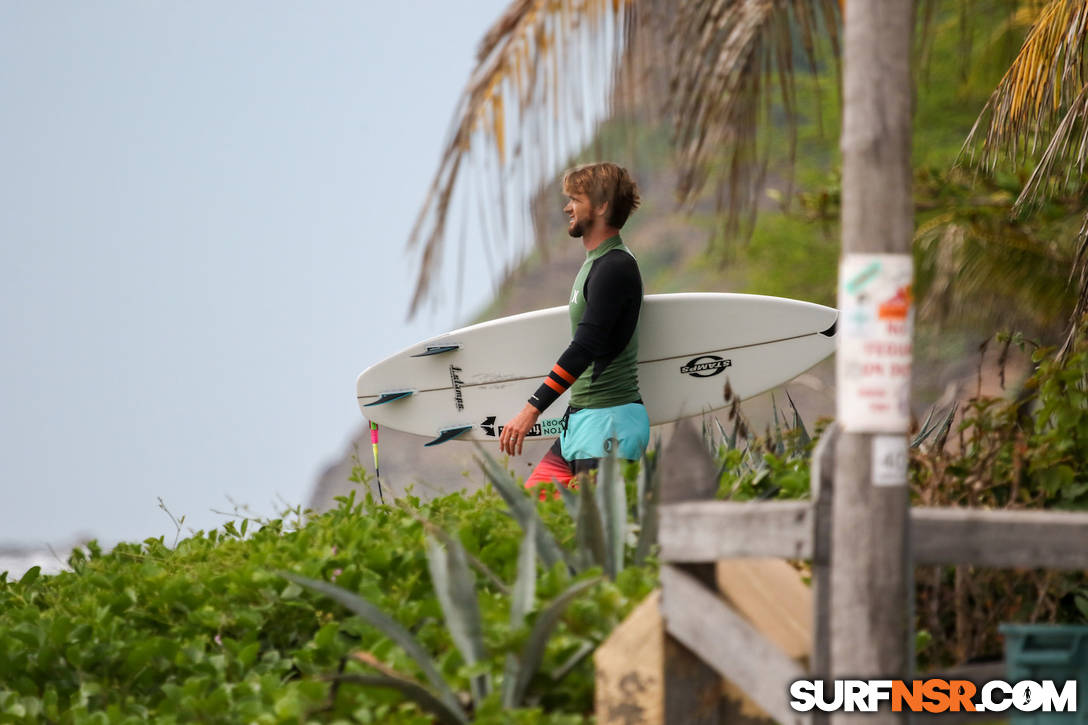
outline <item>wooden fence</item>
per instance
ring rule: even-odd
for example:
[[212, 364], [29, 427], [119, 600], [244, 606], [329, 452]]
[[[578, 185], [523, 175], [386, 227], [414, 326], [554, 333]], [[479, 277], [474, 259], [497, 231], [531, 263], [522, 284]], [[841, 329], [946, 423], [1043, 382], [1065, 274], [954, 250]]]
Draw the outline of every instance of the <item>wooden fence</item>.
[[[713, 725], [726, 720], [719, 706], [722, 677], [731, 682], [773, 719], [784, 725], [801, 725], [817, 718], [792, 711], [788, 703], [788, 684], [797, 679], [821, 679], [831, 674], [830, 581], [832, 562], [831, 539], [832, 457], [834, 453], [834, 427], [818, 442], [812, 462], [812, 501], [741, 503], [715, 500], [717, 471], [699, 435], [690, 424], [680, 424], [663, 455], [659, 533], [661, 568], [661, 606], [665, 637], [660, 721], [688, 725]], [[961, 565], [1088, 569], [1088, 514], [1071, 512], [987, 510], [963, 508], [914, 508], [910, 510], [908, 573], [917, 565]], [[812, 646], [807, 668], [779, 648], [728, 605], [719, 592], [714, 575], [715, 561], [749, 557], [769, 557], [812, 560]], [[658, 716], [638, 719], [615, 707], [616, 719], [597, 711], [600, 723], [653, 723]], [[982, 674], [985, 680], [1001, 674], [992, 670]]]

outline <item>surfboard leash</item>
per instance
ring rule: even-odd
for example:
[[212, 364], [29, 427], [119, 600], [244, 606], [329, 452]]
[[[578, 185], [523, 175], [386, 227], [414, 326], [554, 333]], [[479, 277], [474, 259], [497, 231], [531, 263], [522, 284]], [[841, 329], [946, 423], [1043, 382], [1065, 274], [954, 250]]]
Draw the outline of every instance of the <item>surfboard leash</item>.
[[375, 475], [377, 482], [380, 503], [384, 504], [384, 499], [380, 480], [379, 463], [379, 454], [378, 445], [379, 439], [378, 424], [372, 421], [370, 423], [372, 448], [374, 461]]

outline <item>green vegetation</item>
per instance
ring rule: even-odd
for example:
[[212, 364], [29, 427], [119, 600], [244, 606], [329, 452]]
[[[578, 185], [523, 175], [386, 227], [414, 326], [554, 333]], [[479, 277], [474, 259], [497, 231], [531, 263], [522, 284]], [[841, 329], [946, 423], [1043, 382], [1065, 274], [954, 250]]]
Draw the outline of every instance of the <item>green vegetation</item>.
[[[948, 435], [940, 434], [912, 455], [913, 494], [916, 504], [936, 506], [953, 505], [988, 508], [1088, 510], [1088, 318], [1083, 319], [1071, 350], [1063, 360], [1056, 360], [1053, 348], [1035, 348], [1031, 356], [1037, 367], [1014, 399], [977, 397], [968, 401], [961, 421]], [[971, 567], [930, 567], [918, 572], [918, 631], [926, 633], [927, 647], [918, 651], [924, 662], [938, 664], [1001, 655], [1001, 641], [996, 625], [1002, 622], [1088, 623], [1088, 575], [1082, 572], [996, 570]], [[997, 339], [1007, 353], [1009, 346], [1036, 347], [1019, 335], [1000, 335]]]
[[[197, 533], [169, 547], [159, 538], [104, 551], [94, 544], [71, 555], [69, 572], [43, 577], [35, 567], [15, 582], [0, 574], [0, 722], [116, 723], [161, 722], [461, 722], [580, 723], [590, 717], [594, 680], [590, 653], [657, 583], [651, 547], [658, 475], [653, 454], [642, 465], [605, 462], [597, 482], [537, 500], [502, 465], [485, 457], [481, 464], [492, 486], [472, 495], [454, 494], [427, 502], [412, 498], [380, 506], [370, 494], [342, 499], [335, 510], [292, 525], [283, 520], [229, 523], [219, 531]], [[1059, 362], [1051, 349], [1034, 349], [1035, 373], [1014, 400], [974, 398], [956, 427], [948, 410], [935, 413], [915, 439], [912, 493], [918, 504], [1088, 509], [1088, 320], [1069, 354]], [[996, 625], [1002, 621], [1080, 622], [1088, 618], [1088, 580], [1083, 573], [1020, 572], [930, 566], [917, 575], [919, 654], [925, 666], [1000, 654]], [[788, 397], [765, 436], [754, 436], [738, 405], [732, 405], [727, 426], [708, 421], [703, 438], [719, 464], [719, 497], [737, 500], [808, 497], [810, 434]], [[1032, 347], [1022, 336], [1003, 336], [1001, 345]]]
[[[338, 508], [289, 531], [282, 520], [227, 525], [223, 530], [193, 535], [171, 549], [160, 539], [120, 545], [107, 554], [94, 544], [70, 558], [71, 572], [41, 577], [35, 567], [14, 583], [0, 575], [0, 722], [263, 722], [338, 721], [425, 723], [431, 720], [395, 692], [329, 680], [329, 675], [374, 675], [354, 653], [368, 653], [391, 669], [421, 680], [419, 665], [384, 634], [330, 600], [277, 574], [286, 570], [357, 593], [402, 623], [431, 655], [440, 674], [458, 691], [467, 691], [475, 671], [456, 650], [432, 583], [421, 518], [458, 535], [459, 542], [500, 581], [481, 580], [477, 588], [484, 640], [493, 657], [481, 665], [500, 678], [507, 654], [520, 654], [533, 620], [575, 582], [562, 563], [540, 571], [523, 626], [510, 626], [510, 598], [498, 582], [515, 582], [520, 530], [493, 489], [470, 496], [452, 495], [425, 503], [411, 497], [399, 507], [377, 505], [372, 497], [343, 499]], [[615, 581], [598, 582], [567, 606], [540, 658], [538, 677], [524, 685], [538, 708], [524, 708], [517, 722], [581, 722], [581, 717], [543, 716], [543, 710], [581, 714], [592, 708], [592, 665], [583, 657], [556, 681], [551, 679], [584, 645], [598, 643], [654, 585], [651, 568], [627, 568]], [[541, 515], [560, 540], [573, 538], [574, 528], [559, 501], [540, 504]], [[480, 715], [498, 712], [498, 695], [481, 703]], [[578, 581], [592, 580], [600, 569], [587, 571]]]
[[[493, 487], [470, 496], [455, 494], [426, 503], [411, 497], [394, 506], [378, 505], [372, 496], [343, 498], [336, 509], [293, 528], [282, 521], [228, 523], [221, 531], [199, 532], [170, 548], [160, 539], [118, 546], [107, 554], [94, 543], [68, 560], [73, 571], [42, 577], [36, 567], [15, 582], [0, 574], [0, 722], [358, 722], [425, 723], [432, 719], [415, 705], [434, 693], [454, 722], [498, 722], [504, 706], [522, 706], [501, 716], [501, 722], [578, 723], [592, 707], [593, 673], [588, 654], [655, 584], [653, 566], [635, 565], [638, 546], [625, 547], [627, 518], [596, 514], [595, 530], [606, 534], [595, 546], [581, 546], [588, 521], [576, 501], [533, 501], [494, 461], [487, 461], [488, 476], [505, 484], [504, 495], [523, 515], [513, 517]], [[638, 509], [634, 468], [626, 482], [616, 467], [595, 511]], [[518, 525], [527, 514], [535, 521], [527, 536]], [[487, 574], [477, 581], [466, 562]], [[580, 500], [595, 502], [590, 485]]]

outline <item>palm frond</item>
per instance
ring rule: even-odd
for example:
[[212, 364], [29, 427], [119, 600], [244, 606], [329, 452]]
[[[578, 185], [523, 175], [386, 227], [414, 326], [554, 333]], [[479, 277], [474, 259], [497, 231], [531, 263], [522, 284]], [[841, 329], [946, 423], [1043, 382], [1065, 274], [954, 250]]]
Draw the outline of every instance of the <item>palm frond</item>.
[[[1015, 213], [1039, 204], [1056, 190], [1072, 191], [1082, 196], [1088, 188], [1085, 166], [1088, 161], [1088, 83], [1085, 75], [1088, 47], [1088, 0], [1051, 0], [1042, 6], [1017, 57], [988, 101], [961, 150], [961, 158], [977, 141], [980, 129], [985, 128], [979, 161], [984, 168], [993, 169], [1000, 154], [1018, 161], [1038, 157], [1031, 175], [1021, 190], [1013, 209]], [[1088, 308], [1088, 262], [1085, 257], [1088, 220], [1088, 215], [1074, 243], [1077, 250], [1068, 279], [1078, 286], [1063, 353], [1068, 350], [1081, 316]]]
[[1073, 313], [1070, 317], [1066, 338], [1059, 353], [1059, 358], [1064, 359], [1074, 346], [1079, 325], [1088, 313], [1088, 214], [1087, 212], [1077, 236], [1077, 251], [1069, 280], [1076, 285], [1077, 297]]
[[[509, 215], [511, 196], [524, 205], [541, 179], [554, 172], [586, 141], [597, 120], [609, 112], [613, 75], [582, 71], [586, 68], [614, 68], [623, 46], [632, 0], [515, 0], [483, 38], [477, 56], [477, 64], [455, 110], [449, 135], [426, 198], [409, 236], [408, 250], [419, 254], [418, 271], [409, 312], [413, 314], [433, 289], [436, 273], [440, 267], [451, 207], [458, 194], [470, 209], [472, 195], [481, 212], [486, 256], [506, 258], [529, 247], [523, 239], [532, 235], [524, 214]], [[474, 188], [460, 182], [467, 171], [483, 180]]]
[[1066, 187], [1073, 181], [1082, 187], [1085, 182], [1085, 165], [1088, 160], [1088, 83], [1082, 88], [1055, 130], [1048, 145], [1017, 200], [1017, 208], [1036, 202], [1045, 188], [1052, 183], [1052, 179], [1064, 176], [1056, 170], [1060, 163], [1065, 167], [1064, 178], [1053, 182]]
[[794, 85], [797, 45], [815, 76], [817, 37], [827, 36], [838, 60], [838, 3], [825, 0], [750, 0], [741, 3], [724, 0], [687, 0], [679, 5], [670, 35], [669, 61], [674, 70], [671, 81], [669, 106], [674, 125], [679, 171], [679, 200], [690, 207], [713, 173], [719, 180], [719, 210], [726, 212], [728, 232], [737, 232], [742, 211], [754, 215], [768, 157], [757, 156], [757, 125], [771, 116], [774, 94], [763, 85], [776, 77], [784, 113], [791, 166], [796, 150]]
[[[1075, 183], [1084, 187], [1083, 166], [1086, 158], [1085, 123], [1088, 119], [1088, 99], [1085, 95], [1085, 54], [1088, 47], [1088, 0], [1051, 0], [1040, 9], [1018, 55], [985, 105], [963, 146], [961, 157], [981, 142], [979, 163], [992, 171], [1002, 154], [1018, 160], [1032, 157], [1045, 149], [1031, 181], [1024, 188], [1017, 202], [1017, 208], [1037, 198], [1041, 188], [1048, 184], [1058, 160], [1071, 160], [1082, 170]], [[1073, 144], [1078, 129], [1080, 133], [1080, 144]]]
[[1071, 291], [1066, 283], [1074, 253], [1067, 245], [1055, 242], [1047, 233], [1028, 224], [1010, 226], [1005, 223], [1010, 207], [1008, 201], [996, 204], [987, 212], [979, 208], [957, 209], [941, 213], [919, 227], [915, 240], [920, 256], [920, 279], [927, 280], [921, 290], [919, 317], [939, 324], [947, 319], [981, 319], [989, 323], [1016, 321], [1046, 328], [1061, 320], [1071, 306]]
[[[791, 161], [796, 150], [794, 73], [799, 52], [815, 73], [817, 39], [827, 37], [838, 61], [838, 3], [834, 0], [584, 0], [515, 0], [482, 40], [475, 70], [454, 114], [450, 134], [426, 199], [409, 237], [408, 247], [419, 259], [410, 315], [433, 293], [447, 235], [447, 224], [454, 207], [479, 209], [485, 258], [511, 261], [531, 247], [531, 215], [525, 212], [536, 189], [587, 143], [598, 121], [609, 116], [617, 104], [651, 118], [673, 119], [680, 174], [679, 196], [689, 207], [712, 175], [718, 177], [718, 208], [727, 212], [727, 231], [738, 229], [741, 211], [754, 212], [766, 162], [756, 153], [755, 128], [774, 103], [764, 84], [776, 75], [785, 114]], [[466, 174], [476, 177], [477, 185], [461, 183]]]

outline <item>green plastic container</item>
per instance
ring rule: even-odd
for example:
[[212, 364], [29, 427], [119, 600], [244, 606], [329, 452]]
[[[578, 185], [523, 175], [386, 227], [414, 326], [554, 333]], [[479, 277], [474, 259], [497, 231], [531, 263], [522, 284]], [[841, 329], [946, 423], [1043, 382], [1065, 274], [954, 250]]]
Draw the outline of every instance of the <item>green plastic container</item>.
[[1066, 680], [1077, 680], [1077, 712], [1021, 712], [1011, 707], [1005, 713], [1013, 725], [1088, 725], [1088, 626], [1075, 625], [1025, 624], [1002, 624], [999, 628], [1004, 637], [1007, 680], [1012, 683], [1024, 680], [1054, 680], [1059, 689]]

